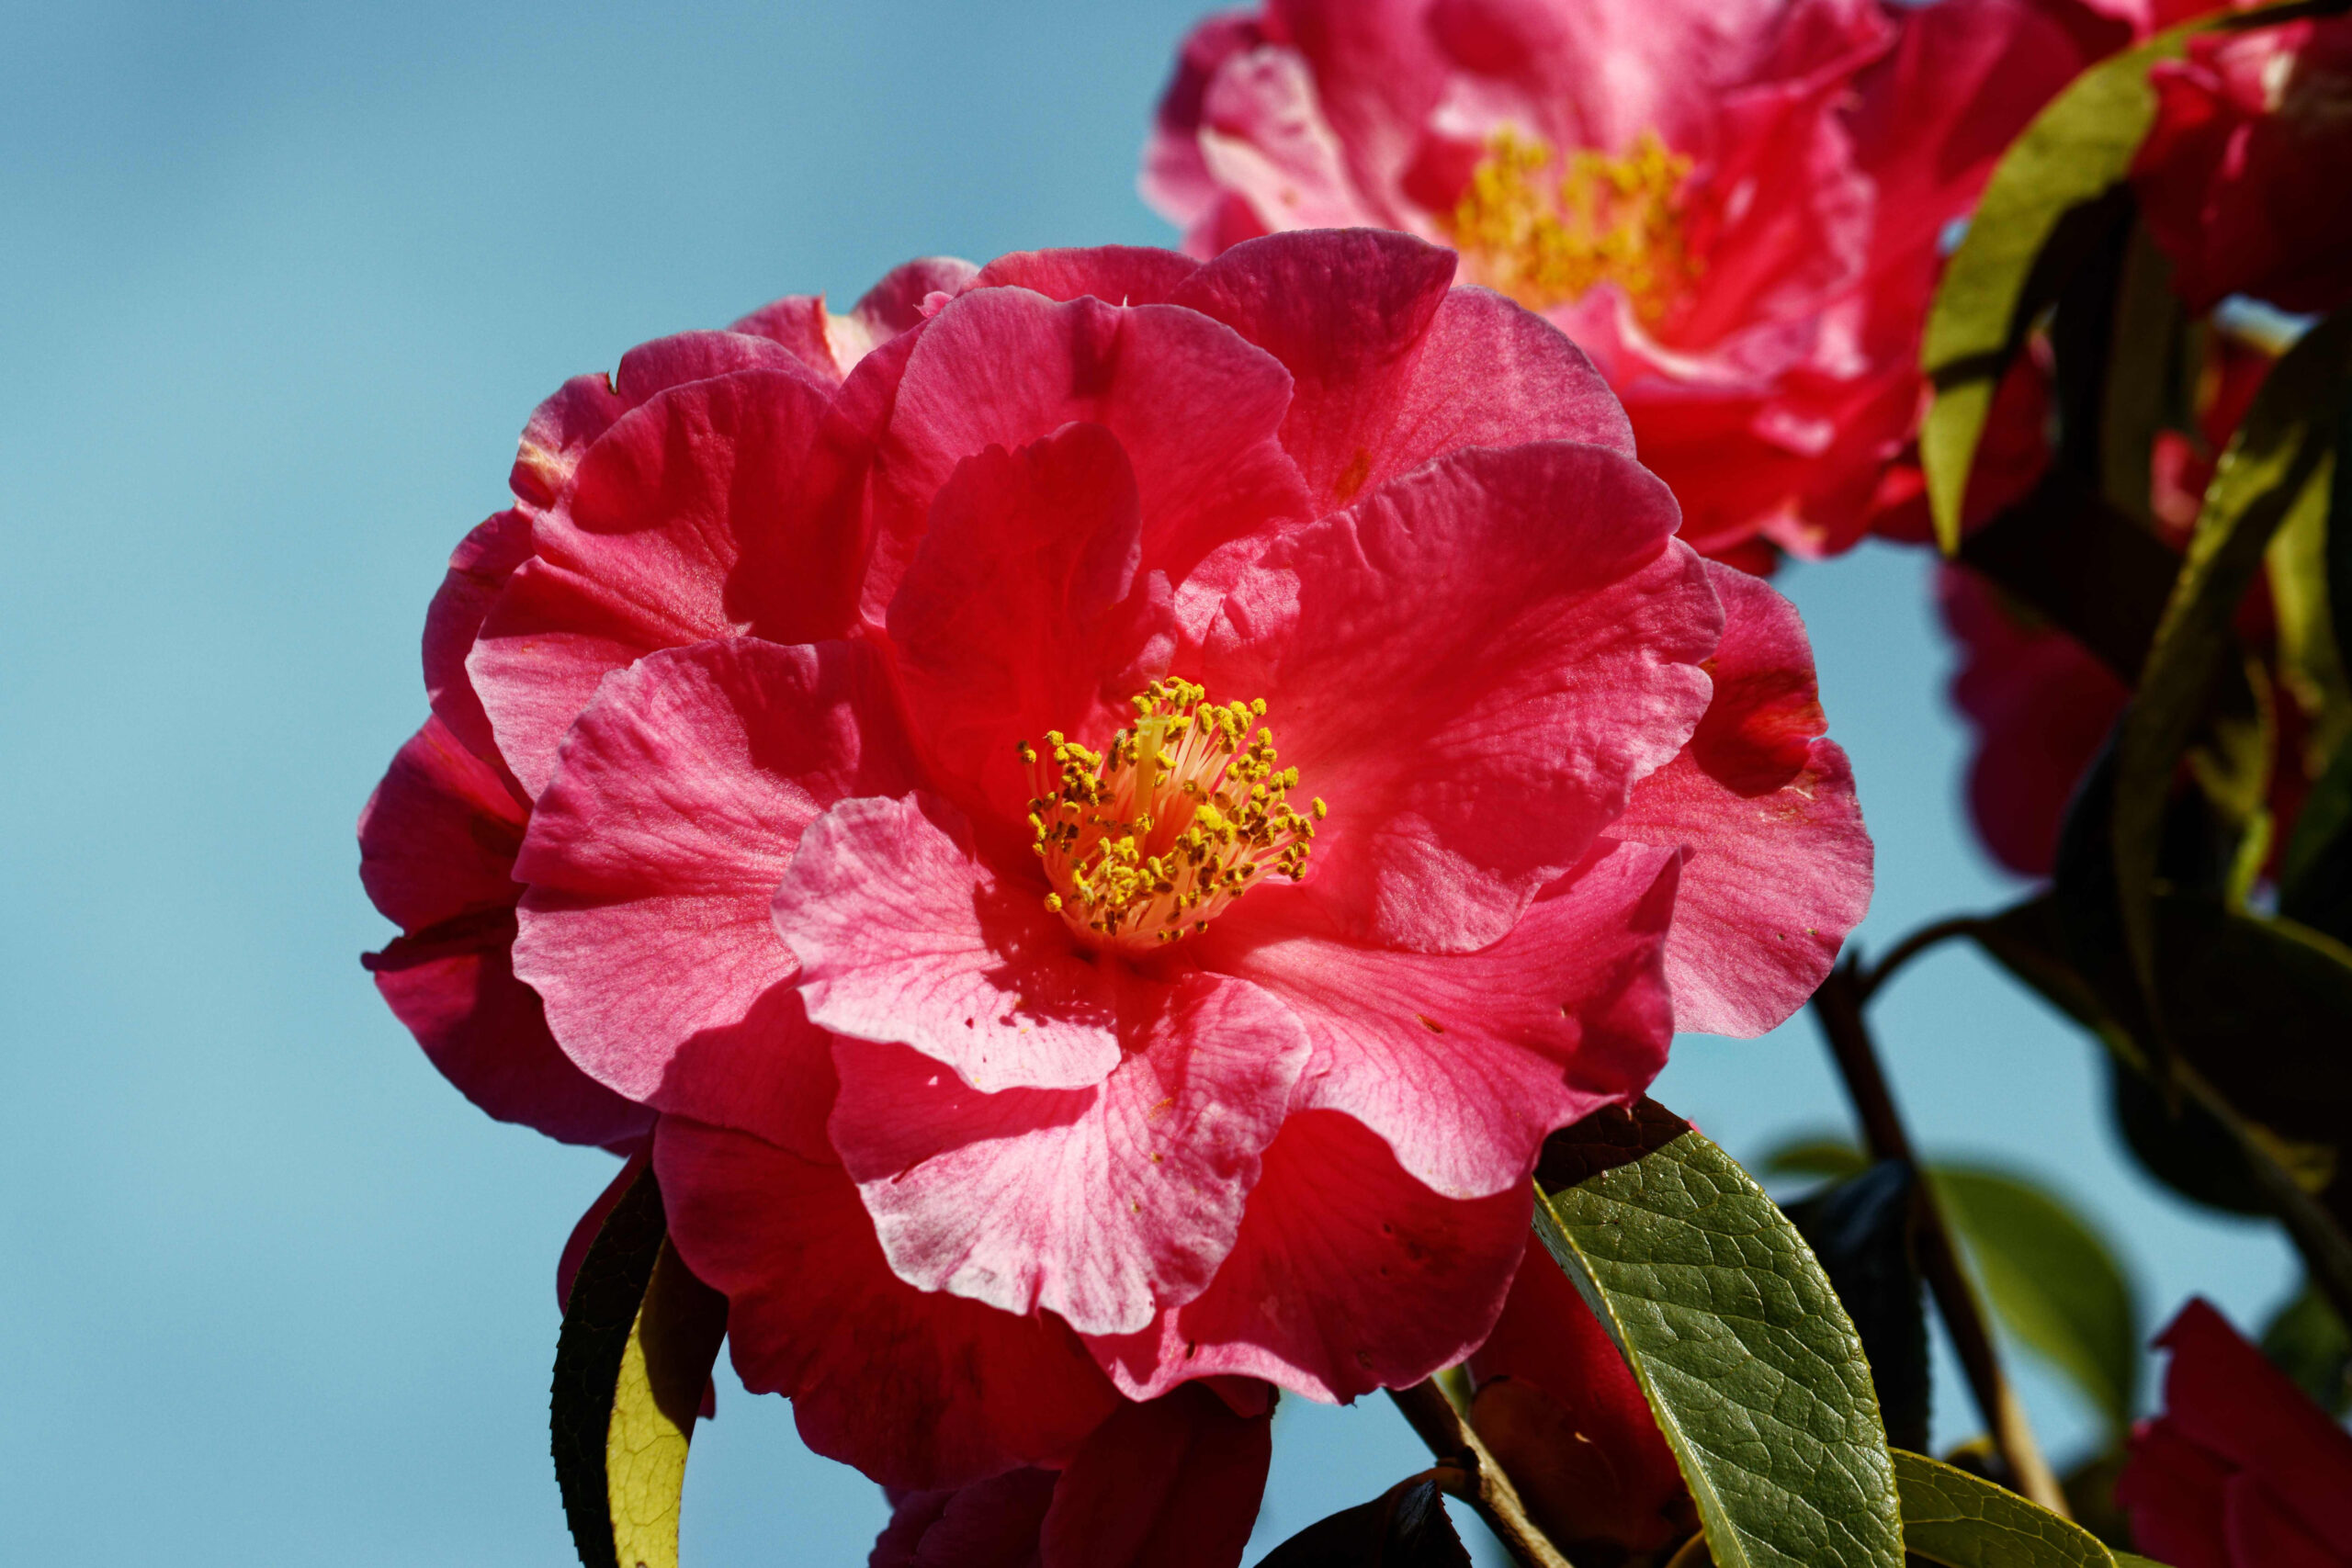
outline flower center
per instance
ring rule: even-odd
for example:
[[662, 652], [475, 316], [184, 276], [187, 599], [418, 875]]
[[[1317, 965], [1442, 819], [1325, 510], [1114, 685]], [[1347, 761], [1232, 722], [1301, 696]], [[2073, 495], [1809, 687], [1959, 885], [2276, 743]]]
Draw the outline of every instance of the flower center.
[[1455, 244], [1483, 281], [1537, 310], [1574, 300], [1603, 282], [1619, 286], [1645, 321], [1657, 320], [1702, 269], [1686, 249], [1681, 215], [1682, 186], [1693, 164], [1689, 156], [1671, 153], [1655, 130], [1644, 130], [1624, 156], [1579, 148], [1562, 159], [1548, 142], [1505, 127], [1496, 133], [1449, 220]]
[[1137, 718], [1098, 753], [1051, 730], [1041, 748], [1020, 742], [1017, 750], [1037, 785], [1029, 807], [1035, 848], [1054, 889], [1045, 899], [1078, 933], [1095, 944], [1141, 951], [1197, 932], [1267, 872], [1302, 877], [1325, 802], [1313, 799], [1310, 817], [1289, 807], [1284, 797], [1298, 783], [1297, 769], [1278, 769], [1272, 733], [1257, 722], [1266, 713], [1264, 701], [1214, 705], [1201, 686], [1172, 678], [1155, 682], [1132, 700]]

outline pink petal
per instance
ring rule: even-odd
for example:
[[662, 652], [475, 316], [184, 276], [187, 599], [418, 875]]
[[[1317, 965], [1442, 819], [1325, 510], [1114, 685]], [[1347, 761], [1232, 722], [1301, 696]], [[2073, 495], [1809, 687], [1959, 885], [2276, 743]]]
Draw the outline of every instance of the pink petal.
[[2183, 1436], [2168, 1418], [2142, 1423], [2132, 1437], [2127, 1461], [2114, 1485], [2115, 1503], [2130, 1518], [2134, 1542], [2173, 1568], [2246, 1568], [2233, 1562], [2224, 1535], [2225, 1497], [2232, 1468]]
[[1183, 41], [1175, 69], [1157, 108], [1139, 186], [1148, 203], [1185, 233], [1186, 253], [1208, 256], [1220, 249], [1215, 214], [1227, 199], [1208, 171], [1199, 145], [1204, 107], [1208, 85], [1226, 61], [1264, 41], [1263, 28], [1257, 18], [1238, 13], [1205, 17]]
[[1348, 152], [1323, 115], [1310, 67], [1295, 51], [1268, 44], [1227, 59], [1207, 85], [1196, 143], [1206, 170], [1247, 217], [1247, 229], [1257, 231], [1378, 225], [1382, 215], [1356, 188], [1348, 169]]
[[954, 1490], [910, 1492], [896, 1497], [892, 1517], [868, 1558], [868, 1568], [1038, 1568], [1039, 1534], [1060, 1477], [1049, 1470], [1024, 1467]]
[[1974, 730], [1975, 747], [1967, 775], [1970, 818], [1983, 845], [2002, 866], [2023, 876], [2047, 876], [2054, 864], [2059, 832], [2075, 785], [2095, 759], [2128, 701], [2132, 691], [2097, 656], [2055, 625], [2021, 613], [1996, 587], [1966, 568], [1949, 564], [1939, 570], [1936, 592], [1942, 619], [1960, 653], [1949, 696]]
[[1239, 1417], [1205, 1387], [1190, 1386], [1147, 1404], [1121, 1404], [1080, 1450], [1060, 1479], [1043, 1523], [1041, 1561], [1045, 1568], [1232, 1568], [1239, 1562], [1257, 1517], [1271, 1460], [1271, 1413]]
[[1548, 321], [1487, 290], [1453, 289], [1454, 255], [1401, 233], [1356, 231], [1278, 234], [1238, 245], [1197, 272], [1175, 300], [1225, 322], [1283, 362], [1298, 386], [1282, 436], [1323, 511], [1345, 504], [1389, 479], [1460, 447], [1568, 438], [1634, 455], [1634, 443], [1623, 408], [1581, 350]]
[[794, 985], [795, 962], [770, 923], [769, 905], [805, 827], [843, 796], [903, 786], [908, 773], [880, 673], [870, 652], [842, 643], [787, 648], [740, 637], [656, 654], [606, 681], [567, 739], [560, 767], [537, 806], [517, 869], [527, 883], [516, 965], [548, 1000], [548, 1017], [571, 1056], [600, 1081], [663, 1110], [754, 1131], [799, 1151], [821, 1156], [831, 1073], [826, 1037], [808, 1021]]
[[[805, 457], [826, 401], [813, 377], [799, 368], [749, 370], [672, 388], [625, 415], [583, 457], [570, 491], [534, 527], [535, 556], [508, 580], [467, 663], [509, 765], [536, 795], [554, 771], [556, 746], [603, 676], [653, 650], [758, 628], [786, 642], [815, 640], [844, 628], [850, 592], [848, 545], [814, 526], [799, 491]], [[747, 577], [735, 581], [749, 550]], [[763, 341], [729, 333], [742, 344]]]
[[651, 1114], [587, 1077], [563, 1055], [548, 1031], [538, 997], [512, 976], [510, 949], [514, 932], [513, 855], [523, 833], [523, 809], [495, 770], [463, 748], [437, 719], [430, 719], [401, 750], [361, 818], [362, 880], [379, 908], [407, 933], [364, 960], [386, 1001], [440, 1072], [479, 1107], [498, 1120], [521, 1122], [568, 1143], [608, 1144], [642, 1134]]
[[1673, 1026], [1663, 964], [1677, 908], [1675, 856], [1669, 850], [1614, 845], [1532, 905], [1500, 942], [1472, 953], [1435, 954], [1353, 944], [1299, 908], [1304, 896], [1262, 888], [1245, 898], [1199, 939], [1201, 962], [1262, 986], [1303, 1022], [1315, 1047], [1293, 1105], [1341, 1111], [1379, 1133], [1411, 1176], [1448, 1198], [1467, 1199], [1516, 1189], [1528, 1179], [1543, 1139], [1553, 1130], [1639, 1094], [1663, 1067]]
[[978, 269], [970, 263], [956, 257], [922, 257], [893, 268], [858, 300], [852, 310], [852, 318], [863, 323], [876, 344], [913, 328], [924, 320], [924, 303], [934, 294], [956, 295], [974, 286]]
[[1470, 952], [1500, 939], [1544, 884], [1579, 861], [1640, 779], [1671, 759], [1707, 705], [1708, 679], [1698, 666], [1718, 639], [1722, 614], [1698, 558], [1671, 538], [1677, 513], [1666, 487], [1629, 459], [1597, 446], [1549, 443], [1455, 453], [1276, 543], [1227, 599], [1203, 656], [1203, 680], [1216, 694], [1264, 697], [1283, 762], [1301, 770], [1301, 793], [1329, 799], [1307, 882], [1351, 930], [1384, 943], [1437, 952]]
[[901, 799], [845, 800], [811, 823], [773, 898], [774, 928], [797, 963], [800, 995], [817, 1026], [857, 1039], [907, 1045], [986, 1095], [1009, 1089], [1080, 1089], [1100, 1083], [1120, 1062], [1115, 973], [1079, 956], [1064, 921], [1045, 908], [1043, 883], [1001, 877], [975, 853], [965, 819], [936, 797], [919, 794]]
[[485, 615], [510, 577], [532, 554], [531, 513], [520, 507], [495, 513], [469, 532], [451, 555], [445, 579], [428, 606], [422, 648], [424, 683], [433, 713], [467, 749], [486, 759], [499, 756], [492, 728], [465, 667]]
[[510, 490], [528, 508], [548, 507], [570, 481], [587, 448], [628, 408], [605, 375], [593, 373], [571, 378], [534, 411], [519, 441], [517, 456], [509, 474]]
[[774, 301], [729, 324], [729, 332], [764, 338], [786, 348], [795, 359], [830, 382], [838, 382], [846, 368], [837, 361], [830, 315], [821, 296], [788, 296]]
[[748, 1389], [791, 1395], [801, 1437], [817, 1451], [854, 1465], [887, 1485], [937, 1488], [961, 1485], [1023, 1463], [1062, 1462], [1114, 1406], [1116, 1396], [1066, 1325], [1047, 1316], [1010, 1314], [953, 1295], [918, 1291], [892, 1275], [854, 1187], [837, 1167], [809, 1163], [749, 1135], [677, 1118], [664, 1118], [654, 1153], [673, 1243], [694, 1272], [729, 1297], [729, 1339], [734, 1364]]
[[1404, 1387], [1467, 1355], [1492, 1326], [1520, 1258], [1532, 1205], [1525, 1183], [1467, 1202], [1442, 1198], [1406, 1174], [1380, 1138], [1347, 1116], [1317, 1111], [1294, 1114], [1271, 1149], [1233, 1251], [1207, 1291], [1138, 1334], [1088, 1341], [1124, 1393], [1143, 1398], [1189, 1379], [1236, 1373], [1268, 1381], [1320, 1401], [1343, 1403], [1381, 1386]]
[[933, 293], [954, 294], [970, 286], [975, 271], [970, 264], [953, 258], [921, 258], [894, 268], [859, 300], [847, 316], [831, 315], [821, 297], [799, 296], [785, 298], [735, 322], [730, 331], [769, 338], [787, 347], [796, 358], [831, 383], [839, 383], [868, 353], [922, 321], [922, 303]]
[[409, 933], [477, 911], [511, 909], [520, 891], [511, 873], [528, 814], [494, 767], [463, 746], [439, 718], [431, 716], [400, 750], [359, 818], [360, 879], [376, 908]]
[[1727, 624], [1713, 665], [1714, 696], [1690, 743], [1670, 764], [1639, 783], [1611, 836], [1680, 849], [1685, 857], [1666, 961], [1678, 1029], [1752, 1037], [1776, 1026], [1800, 1007], [1831, 969], [1843, 939], [1866, 912], [1872, 886], [1872, 852], [1844, 751], [1825, 739], [1810, 646], [1794, 608], [1760, 579], [1710, 562], [1709, 573], [1724, 605]]
[[730, 331], [695, 331], [674, 334], [639, 344], [624, 354], [613, 376], [613, 385], [626, 404], [634, 410], [665, 390], [688, 384], [752, 370], [772, 370], [806, 379], [822, 396], [834, 378], [815, 374], [787, 346], [763, 336]]
[[2165, 1379], [2165, 1422], [2191, 1442], [2256, 1477], [2310, 1532], [2339, 1556], [2352, 1556], [2352, 1438], [2205, 1302], [2194, 1299], [2154, 1341], [2173, 1353]]
[[2341, 1568], [2346, 1558], [2314, 1537], [2291, 1509], [2278, 1500], [2257, 1476], [2240, 1472], [2225, 1484], [2223, 1528], [2233, 1564], [2257, 1565], [2261, 1568]]
[[1577, 1527], [1566, 1539], [1601, 1538], [1649, 1551], [1670, 1543], [1666, 1521], [1690, 1505], [1680, 1471], [1634, 1376], [1591, 1308], [1539, 1243], [1532, 1241], [1494, 1330], [1468, 1364], [1480, 1393], [1500, 1379], [1532, 1386], [1547, 1397], [1579, 1440], [1563, 1446], [1590, 1460], [1561, 1468], [1591, 1483], [1581, 1495], [1544, 1495], [1540, 1472], [1521, 1481], [1531, 1502], [1573, 1519]]
[[983, 826], [1015, 825], [1014, 852], [1028, 852], [1027, 802], [1037, 787], [1014, 749], [1055, 728], [1098, 745], [1134, 716], [1127, 700], [1165, 666], [1174, 634], [1165, 580], [1136, 583], [1140, 525], [1135, 476], [1116, 439], [1100, 425], [1080, 423], [1012, 453], [993, 447], [959, 464], [932, 507], [931, 523], [888, 619], [910, 729], [924, 750], [931, 776]]
[[828, 1130], [861, 1190], [894, 1269], [908, 1282], [1024, 1314], [1044, 1307], [1087, 1333], [1131, 1333], [1204, 1288], [1230, 1248], [1264, 1148], [1277, 1132], [1307, 1046], [1299, 1024], [1254, 986], [1197, 973], [1163, 987], [1127, 973], [1113, 987], [1125, 1057], [1104, 1081], [1088, 1089], [976, 1091], [936, 1061], [905, 1047], [842, 1039], [834, 1053], [843, 1085]]
[[496, 1120], [520, 1123], [562, 1142], [609, 1146], [643, 1134], [651, 1125], [653, 1113], [590, 1078], [564, 1055], [548, 1031], [538, 996], [511, 972], [514, 915], [504, 912], [398, 939], [365, 959], [387, 1004], [417, 1040], [435, 1067], [478, 1108]]
[[1079, 249], [1054, 249], [1012, 254], [996, 258], [980, 270], [970, 288], [1014, 287], [1029, 289], [1060, 302], [1089, 296], [1113, 305], [1165, 304], [1178, 287], [1198, 268], [1198, 263], [1177, 253], [1151, 247], [1102, 246]]
[[1216, 322], [1169, 305], [1115, 307], [1090, 298], [1059, 304], [1022, 288], [998, 288], [967, 292], [925, 325], [906, 363], [875, 471], [876, 551], [865, 592], [866, 615], [878, 624], [920, 538], [931, 501], [959, 462], [993, 446], [1014, 450], [1076, 421], [1101, 424], [1118, 438], [1135, 468], [1140, 502], [1144, 567], [1165, 570], [1172, 581], [1215, 546], [1306, 511], [1295, 467], [1275, 439], [1292, 387], [1282, 367]]

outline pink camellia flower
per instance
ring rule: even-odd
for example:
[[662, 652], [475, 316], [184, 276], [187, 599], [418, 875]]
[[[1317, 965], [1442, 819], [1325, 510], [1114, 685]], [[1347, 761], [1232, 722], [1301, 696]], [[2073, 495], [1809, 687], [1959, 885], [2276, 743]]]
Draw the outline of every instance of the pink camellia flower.
[[1066, 1469], [1023, 1467], [956, 1488], [892, 1493], [893, 1515], [869, 1558], [869, 1568], [1170, 1568], [1238, 1562], [1255, 1523], [1271, 1456], [1269, 1407], [1238, 1415], [1205, 1386], [1194, 1382], [1147, 1404], [1125, 1404], [1091, 1435]]
[[2175, 1568], [2340, 1568], [2352, 1562], [2352, 1438], [2203, 1301], [2192, 1301], [2155, 1341], [2173, 1353], [2165, 1382], [2164, 1412], [2133, 1433], [2128, 1463], [2114, 1486], [2116, 1501], [2129, 1515], [2137, 1547]]
[[[741, 614], [722, 602], [737, 546], [711, 496], [667, 496], [672, 510], [631, 516], [633, 464], [661, 440], [699, 428], [732, 444], [744, 457], [788, 471], [807, 459], [820, 415], [849, 365], [917, 319], [920, 299], [972, 276], [967, 263], [917, 262], [892, 273], [846, 316], [831, 316], [817, 297], [786, 298], [723, 333], [689, 333], [648, 344], [624, 356], [616, 375], [575, 377], [537, 410], [525, 428], [510, 479], [515, 505], [479, 525], [458, 547], [427, 615], [423, 659], [432, 716], [399, 753], [360, 818], [361, 879], [373, 902], [404, 934], [366, 960], [384, 998], [441, 1072], [488, 1113], [573, 1142], [622, 1145], [644, 1137], [651, 1111], [579, 1071], [554, 1043], [536, 993], [512, 975], [511, 953], [520, 887], [511, 874], [534, 799], [552, 765], [555, 744], [603, 675], [650, 649], [729, 633]], [[487, 708], [467, 667], [480, 639], [488, 663], [521, 649], [537, 679], [492, 686], [502, 696]], [[601, 453], [583, 487], [573, 484], [592, 446]]]
[[2342, 168], [2352, 156], [2352, 17], [2332, 17], [2191, 37], [2184, 59], [2158, 62], [2149, 73], [2157, 94], [2158, 115], [2133, 164], [2132, 183], [2151, 232], [2176, 265], [2176, 287], [2192, 310], [2204, 310], [2230, 294], [2252, 294], [2290, 310], [2325, 311], [2352, 299], [2352, 203], [2344, 199]]
[[1906, 447], [1922, 401], [1917, 347], [1947, 228], [1969, 210], [2000, 151], [2095, 48], [2122, 42], [2124, 27], [2059, 0], [1945, 0], [1934, 6], [1885, 6], [1875, 0], [1772, 0], [1627, 6], [1606, 0], [1268, 0], [1261, 12], [1208, 21], [1187, 42], [1148, 148], [1144, 190], [1202, 255], [1267, 231], [1345, 222], [1396, 227], [1458, 248], [1465, 275], [1544, 312], [1589, 350], [1630, 412], [1642, 461], [1668, 481], [1683, 507], [1685, 537], [1703, 552], [1761, 568], [1779, 547], [1814, 556], [1846, 549], [1869, 528], [1883, 472]]
[[1535, 1153], [1545, 1134], [1649, 1083], [1675, 1026], [1751, 1035], [1808, 995], [1868, 900], [1870, 855], [1843, 754], [1826, 739], [1803, 627], [1768, 586], [1693, 555], [1669, 491], [1636, 463], [1620, 405], [1567, 338], [1499, 295], [1452, 286], [1455, 257], [1407, 236], [1365, 231], [1271, 236], [1202, 265], [1166, 252], [1017, 254], [929, 290], [913, 323], [856, 361], [837, 388], [721, 333], [695, 341], [713, 374], [668, 383], [588, 443], [533, 528], [536, 554], [495, 589], [461, 666], [531, 810], [513, 874], [524, 886], [514, 961], [567, 1057], [600, 1086], [662, 1112], [652, 1154], [680, 1252], [729, 1298], [733, 1361], [750, 1388], [790, 1393], [806, 1440], [896, 1487], [944, 1493], [1024, 1467], [1076, 1466], [1096, 1430], [1200, 1380], [1246, 1412], [1269, 1382], [1327, 1400], [1419, 1380], [1485, 1338], [1524, 1247]]

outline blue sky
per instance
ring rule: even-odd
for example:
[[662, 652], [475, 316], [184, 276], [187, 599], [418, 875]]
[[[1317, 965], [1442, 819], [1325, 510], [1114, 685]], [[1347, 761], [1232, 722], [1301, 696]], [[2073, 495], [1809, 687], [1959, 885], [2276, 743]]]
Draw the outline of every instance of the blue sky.
[[[943, 5], [0, 5], [0, 1244], [11, 1264], [0, 1303], [0, 1461], [15, 1557], [56, 1562], [561, 1564], [571, 1560], [545, 1452], [554, 1252], [609, 1162], [483, 1120], [437, 1079], [376, 998], [356, 959], [386, 933], [357, 888], [351, 823], [392, 749], [424, 714], [415, 637], [447, 548], [500, 499], [516, 430], [540, 394], [652, 334], [720, 322], [777, 294], [823, 289], [843, 299], [905, 256], [1169, 237], [1132, 194], [1142, 126], [1193, 6], [1188, 3]], [[2259, 1228], [2198, 1218], [2130, 1171], [2106, 1128], [2089, 1046], [1967, 954], [1949, 952], [1901, 979], [1877, 1010], [1898, 1090], [1929, 1150], [1994, 1157], [2052, 1181], [2100, 1216], [2139, 1273], [2153, 1326], [2192, 1289], [2256, 1322], [2288, 1287], [2286, 1250]], [[1917, 922], [2006, 897], [1955, 817], [1960, 750], [1917, 554], [1876, 548], [1784, 579], [1813, 626], [1834, 731], [1852, 750], [1880, 852], [1880, 897], [1862, 940], [1879, 949]], [[797, 1448], [786, 1405], [728, 1384], [690, 1470], [684, 1543], [691, 1563], [860, 1563], [883, 1510], [874, 1487]], [[1818, 1043], [1803, 1021], [1760, 1042], [1683, 1041], [1657, 1092], [1743, 1156], [1845, 1116]], [[1394, 1414], [1377, 1404], [1284, 1411], [1264, 1543], [1419, 1466]], [[2029, 1372], [2030, 1407], [2062, 1453], [2088, 1429], [2057, 1386]], [[1944, 1382], [1939, 1433], [1970, 1429], [1956, 1383]]]

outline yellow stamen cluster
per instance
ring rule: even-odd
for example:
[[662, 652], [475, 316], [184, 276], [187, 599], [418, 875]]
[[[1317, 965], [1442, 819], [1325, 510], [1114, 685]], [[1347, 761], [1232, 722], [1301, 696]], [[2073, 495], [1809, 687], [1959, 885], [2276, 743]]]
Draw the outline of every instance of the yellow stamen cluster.
[[1657, 321], [1699, 274], [1702, 265], [1687, 252], [1681, 220], [1681, 187], [1693, 164], [1688, 156], [1669, 152], [1655, 130], [1644, 130], [1623, 156], [1578, 148], [1562, 162], [1549, 142], [1506, 128], [1497, 132], [1450, 220], [1453, 241], [1480, 280], [1538, 310], [1575, 299], [1604, 282], [1621, 287], [1645, 321]]
[[1054, 730], [1040, 748], [1021, 742], [1017, 752], [1037, 784], [1029, 808], [1035, 846], [1054, 890], [1045, 901], [1077, 931], [1102, 945], [1143, 950], [1197, 932], [1265, 873], [1302, 877], [1325, 802], [1314, 799], [1310, 815], [1293, 808], [1284, 797], [1298, 783], [1298, 770], [1279, 768], [1272, 732], [1260, 724], [1265, 702], [1213, 704], [1200, 685], [1173, 678], [1156, 681], [1132, 700], [1136, 719], [1097, 752]]

